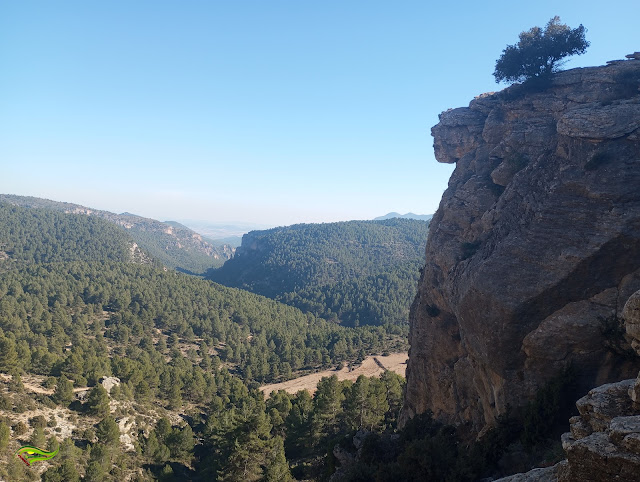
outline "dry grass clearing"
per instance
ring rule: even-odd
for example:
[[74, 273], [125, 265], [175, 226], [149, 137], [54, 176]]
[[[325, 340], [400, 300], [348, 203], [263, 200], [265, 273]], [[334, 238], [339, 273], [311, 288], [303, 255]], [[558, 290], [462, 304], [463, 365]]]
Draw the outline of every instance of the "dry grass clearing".
[[267, 396], [273, 391], [284, 390], [289, 393], [293, 394], [301, 390], [307, 390], [312, 394], [315, 392], [317, 384], [321, 378], [336, 375], [339, 380], [350, 380], [355, 381], [361, 374], [367, 377], [378, 376], [386, 370], [392, 371], [404, 377], [406, 369], [406, 364], [408, 357], [407, 351], [402, 353], [394, 353], [387, 356], [370, 356], [366, 358], [360, 366], [350, 371], [347, 366], [339, 370], [327, 370], [307, 375], [284, 382], [266, 385], [259, 388]]

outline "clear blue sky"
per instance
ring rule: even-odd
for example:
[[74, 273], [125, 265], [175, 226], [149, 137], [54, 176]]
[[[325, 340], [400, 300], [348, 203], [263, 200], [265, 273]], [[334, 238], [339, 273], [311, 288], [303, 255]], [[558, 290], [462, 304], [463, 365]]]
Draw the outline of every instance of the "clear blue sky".
[[159, 219], [194, 219], [284, 224], [370, 218], [392, 211], [434, 213], [453, 167], [434, 161], [430, 129], [443, 109], [467, 105], [475, 95], [500, 88], [490, 75], [503, 47], [516, 42], [518, 33], [536, 25], [542, 26], [555, 14], [573, 28], [582, 23], [592, 44], [586, 55], [575, 57], [566, 67], [600, 65], [640, 49], [639, 7], [637, 1], [600, 2], [590, 1], [483, 2], [254, 0], [196, 1], [4, 1], [0, 3], [0, 192], [45, 197], [118, 212], [127, 211]]

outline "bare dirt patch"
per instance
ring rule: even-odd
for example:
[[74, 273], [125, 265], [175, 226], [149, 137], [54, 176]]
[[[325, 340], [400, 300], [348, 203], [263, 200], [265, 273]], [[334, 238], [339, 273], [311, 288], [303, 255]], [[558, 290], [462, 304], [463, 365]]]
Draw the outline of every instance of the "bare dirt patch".
[[312, 394], [315, 392], [317, 384], [321, 378], [336, 375], [339, 380], [350, 380], [354, 381], [361, 375], [368, 377], [377, 376], [381, 375], [385, 370], [390, 370], [404, 377], [406, 369], [406, 364], [408, 357], [407, 351], [402, 353], [394, 353], [387, 356], [370, 356], [366, 358], [360, 366], [350, 371], [348, 367], [345, 367], [340, 370], [327, 370], [307, 375], [284, 382], [262, 386], [260, 389], [267, 397], [273, 391], [284, 390], [289, 393], [293, 394], [301, 390], [307, 390]]

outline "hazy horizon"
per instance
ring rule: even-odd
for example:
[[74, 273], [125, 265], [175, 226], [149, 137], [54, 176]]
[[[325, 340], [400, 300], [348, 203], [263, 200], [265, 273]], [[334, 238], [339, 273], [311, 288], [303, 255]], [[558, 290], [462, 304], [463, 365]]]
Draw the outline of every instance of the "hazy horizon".
[[326, 2], [314, 4], [283, 0], [276, 2], [197, 2], [186, 4], [118, 1], [105, 3], [25, 1], [0, 4], [0, 58], [5, 70], [0, 82], [0, 158], [4, 159], [0, 191], [80, 204], [114, 212], [127, 211], [159, 220], [198, 219], [220, 222], [238, 221], [276, 225], [374, 218], [390, 211], [434, 214], [454, 166], [435, 162], [430, 131], [443, 110], [467, 105], [477, 94], [503, 89], [492, 77], [495, 61], [507, 45], [517, 42], [518, 34], [557, 15], [572, 28], [584, 24], [591, 45], [586, 55], [571, 58], [565, 68], [605, 64], [637, 49], [636, 17], [617, 13], [636, 9], [635, 3], [624, 2], [613, 9], [589, 8], [589, 2], [539, 2], [514, 6], [509, 2], [431, 5], [413, 0], [399, 4], [380, 2]]

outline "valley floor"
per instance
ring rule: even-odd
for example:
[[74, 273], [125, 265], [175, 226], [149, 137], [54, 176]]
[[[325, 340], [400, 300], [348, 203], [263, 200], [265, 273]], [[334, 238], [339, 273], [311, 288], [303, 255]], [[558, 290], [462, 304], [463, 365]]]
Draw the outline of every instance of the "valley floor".
[[348, 380], [355, 381], [361, 374], [366, 377], [379, 376], [385, 371], [390, 370], [404, 377], [405, 373], [408, 356], [408, 352], [395, 353], [385, 356], [368, 356], [359, 367], [350, 370], [346, 365], [340, 370], [326, 370], [307, 375], [283, 382], [265, 385], [259, 388], [267, 396], [273, 391], [284, 390], [290, 394], [294, 394], [301, 390], [308, 390], [312, 395], [315, 391], [317, 385], [321, 378], [336, 375], [339, 380]]

